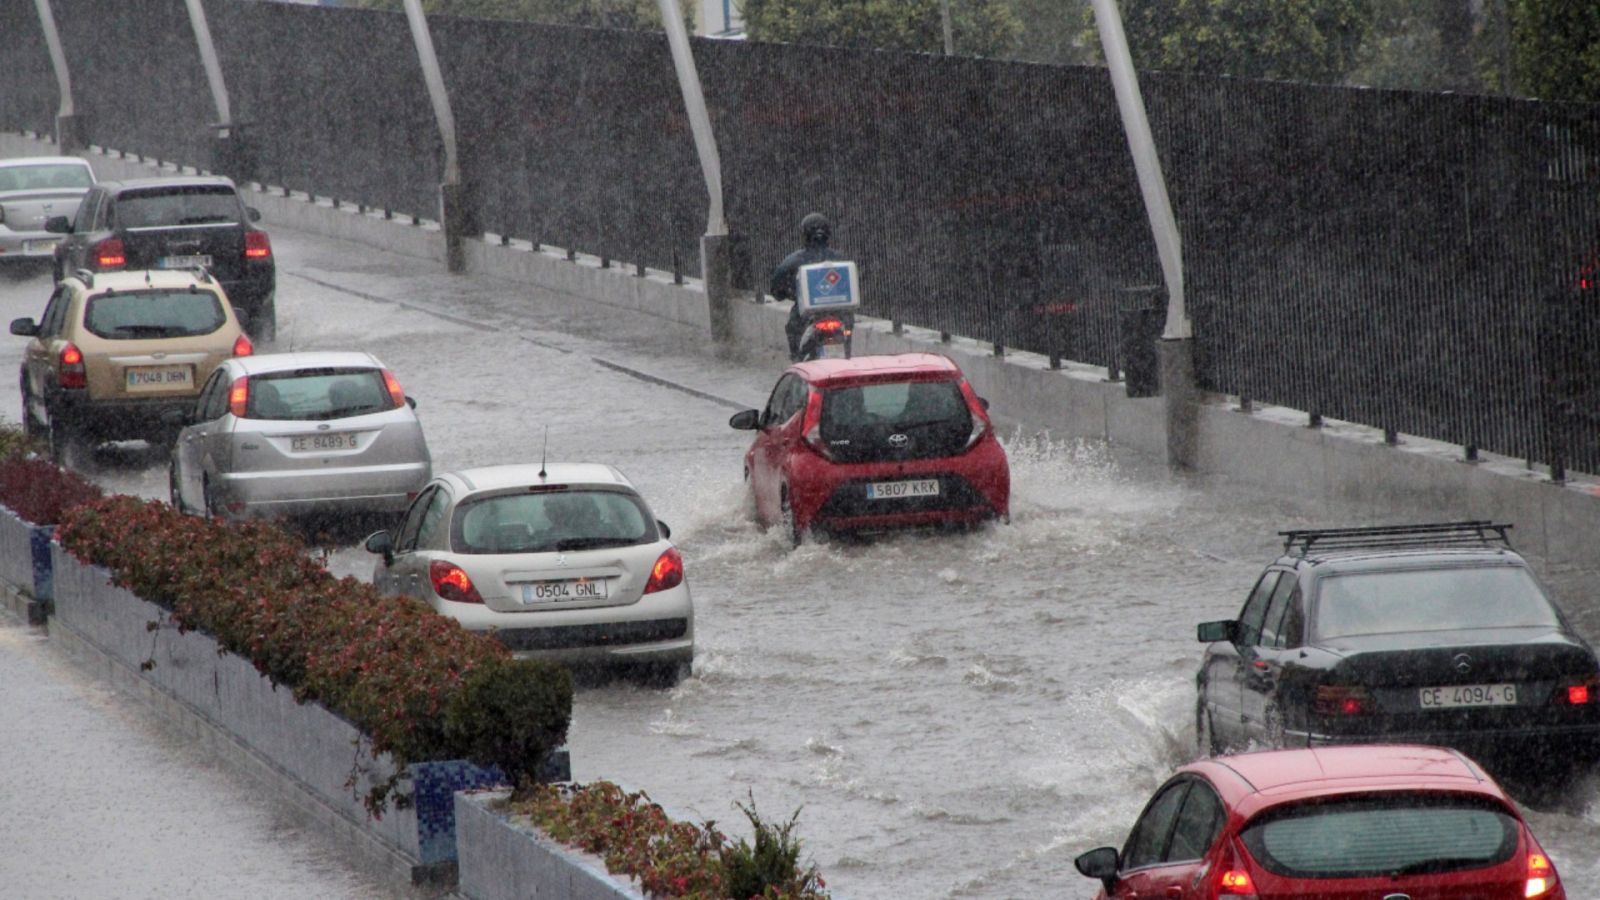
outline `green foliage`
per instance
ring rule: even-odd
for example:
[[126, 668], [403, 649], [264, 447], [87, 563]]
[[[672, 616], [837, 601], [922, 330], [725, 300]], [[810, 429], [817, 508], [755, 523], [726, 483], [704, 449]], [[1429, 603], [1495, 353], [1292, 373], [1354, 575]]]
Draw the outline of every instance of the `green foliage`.
[[16, 424], [5, 422], [0, 422], [0, 459], [6, 459], [23, 455], [40, 448], [36, 447], [36, 441], [28, 436], [24, 429]]
[[1509, 10], [1511, 29], [1511, 67], [1514, 84], [1519, 93], [1548, 100], [1600, 102], [1600, 4], [1587, 0], [1511, 0]]
[[[645, 30], [661, 30], [661, 21], [656, 0], [422, 0], [425, 13], [482, 18], [506, 19], [552, 24]], [[402, 0], [346, 0], [343, 5], [397, 11], [404, 9]]]
[[[1133, 62], [1137, 68], [1189, 71], [1267, 79], [1341, 83], [1353, 66], [1373, 24], [1375, 0], [1125, 0], [1120, 5]], [[1093, 11], [1085, 11], [1086, 28], [1094, 31]], [[1092, 42], [1098, 53], [1098, 34]]]
[[724, 846], [720, 854], [726, 885], [726, 896], [731, 898], [804, 897], [825, 885], [814, 865], [803, 870], [798, 863], [802, 844], [793, 834], [799, 815], [799, 809], [781, 826], [765, 821], [758, 814], [752, 793], [748, 806], [737, 805], [753, 825], [754, 845], [741, 839], [735, 844]]
[[[750, 40], [943, 53], [943, 33], [940, 0], [744, 0], [742, 11]], [[949, 0], [954, 53], [967, 56], [999, 56], [1009, 53], [1023, 27], [1008, 3], [998, 0]]]
[[295, 537], [272, 523], [249, 522], [238, 525], [182, 515], [163, 503], [119, 495], [67, 509], [57, 537], [77, 559], [109, 568], [116, 584], [169, 611], [180, 629], [209, 633], [224, 650], [247, 658], [276, 684], [291, 686], [298, 701], [315, 700], [350, 721], [370, 739], [373, 754], [389, 754], [401, 771], [369, 792], [366, 805], [376, 816], [409, 763], [461, 757], [517, 777], [529, 775], [564, 737], [571, 714], [571, 676], [555, 667], [515, 663], [501, 645], [412, 600], [383, 594], [367, 583], [331, 576]]

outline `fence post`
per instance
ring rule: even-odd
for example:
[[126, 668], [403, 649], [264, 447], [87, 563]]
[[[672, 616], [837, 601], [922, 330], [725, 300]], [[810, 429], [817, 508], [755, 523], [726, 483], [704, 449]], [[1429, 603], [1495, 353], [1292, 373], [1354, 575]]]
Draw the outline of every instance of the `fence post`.
[[403, 0], [406, 14], [445, 153], [444, 174], [439, 189], [440, 222], [445, 241], [447, 272], [458, 273], [465, 271], [463, 240], [467, 235], [478, 233], [477, 217], [469, 195], [462, 187], [457, 151], [455, 120], [420, 0]]
[[75, 113], [69, 69], [49, 0], [36, 0], [36, 7], [58, 85], [59, 103], [55, 126], [55, 136], [59, 151], [63, 156], [76, 154], [88, 148], [86, 120], [84, 116]]

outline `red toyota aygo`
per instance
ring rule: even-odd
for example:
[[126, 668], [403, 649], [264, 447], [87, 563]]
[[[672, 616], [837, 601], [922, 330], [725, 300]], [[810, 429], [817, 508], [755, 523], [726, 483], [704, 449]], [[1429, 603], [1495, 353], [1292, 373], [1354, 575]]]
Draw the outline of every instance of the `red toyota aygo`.
[[796, 544], [808, 529], [839, 531], [950, 523], [973, 523], [1009, 517], [1009, 466], [983, 402], [952, 360], [936, 354], [910, 353], [812, 361], [792, 365], [778, 381], [765, 408], [737, 413], [729, 420], [732, 428], [757, 432], [743, 464], [758, 518], [764, 526], [779, 525]]
[[1202, 760], [1180, 768], [1147, 805], [1122, 848], [1101, 847], [1076, 858], [1078, 871], [1102, 881], [1099, 898], [1163, 898], [1167, 900], [1311, 900], [1566, 900], [1556, 870], [1511, 800], [1477, 764], [1457, 751], [1425, 746], [1365, 745], [1255, 752]]

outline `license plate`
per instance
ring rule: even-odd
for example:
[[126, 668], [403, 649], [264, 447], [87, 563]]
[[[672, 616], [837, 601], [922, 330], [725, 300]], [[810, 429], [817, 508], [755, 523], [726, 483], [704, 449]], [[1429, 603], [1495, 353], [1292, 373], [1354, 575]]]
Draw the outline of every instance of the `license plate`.
[[23, 241], [23, 253], [52, 253], [58, 244], [58, 240], [35, 240], [33, 241]]
[[1467, 685], [1443, 687], [1426, 687], [1420, 689], [1420, 704], [1423, 709], [1432, 709], [1472, 707], [1508, 706], [1517, 704], [1516, 686], [1512, 684], [1492, 684], [1488, 685]]
[[212, 257], [208, 255], [187, 255], [183, 256], [170, 256], [157, 258], [157, 268], [168, 269], [207, 267], [212, 266]]
[[867, 488], [867, 499], [873, 500], [893, 499], [911, 497], [938, 496], [941, 490], [938, 479], [920, 479], [903, 481], [868, 483]]
[[153, 391], [192, 387], [192, 371], [190, 366], [160, 366], [158, 367], [131, 367], [125, 370], [126, 390], [130, 392]]
[[353, 450], [358, 448], [357, 433], [330, 433], [291, 437], [291, 452], [334, 450]]
[[550, 581], [527, 583], [521, 584], [522, 600], [524, 604], [565, 601], [603, 599], [607, 598], [607, 582], [603, 579], [584, 579], [567, 581]]

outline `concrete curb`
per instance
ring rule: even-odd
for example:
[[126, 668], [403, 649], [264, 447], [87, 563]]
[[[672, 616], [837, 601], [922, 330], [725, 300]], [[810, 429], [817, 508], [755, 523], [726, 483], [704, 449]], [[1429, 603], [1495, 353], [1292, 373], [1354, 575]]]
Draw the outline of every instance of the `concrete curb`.
[[460, 874], [458, 892], [471, 900], [521, 900], [532, 897], [563, 898], [567, 900], [644, 900], [644, 895], [633, 887], [632, 878], [625, 881], [610, 874], [599, 857], [565, 846], [523, 823], [515, 821], [496, 808], [509, 797], [510, 791], [457, 792], [455, 798]]

